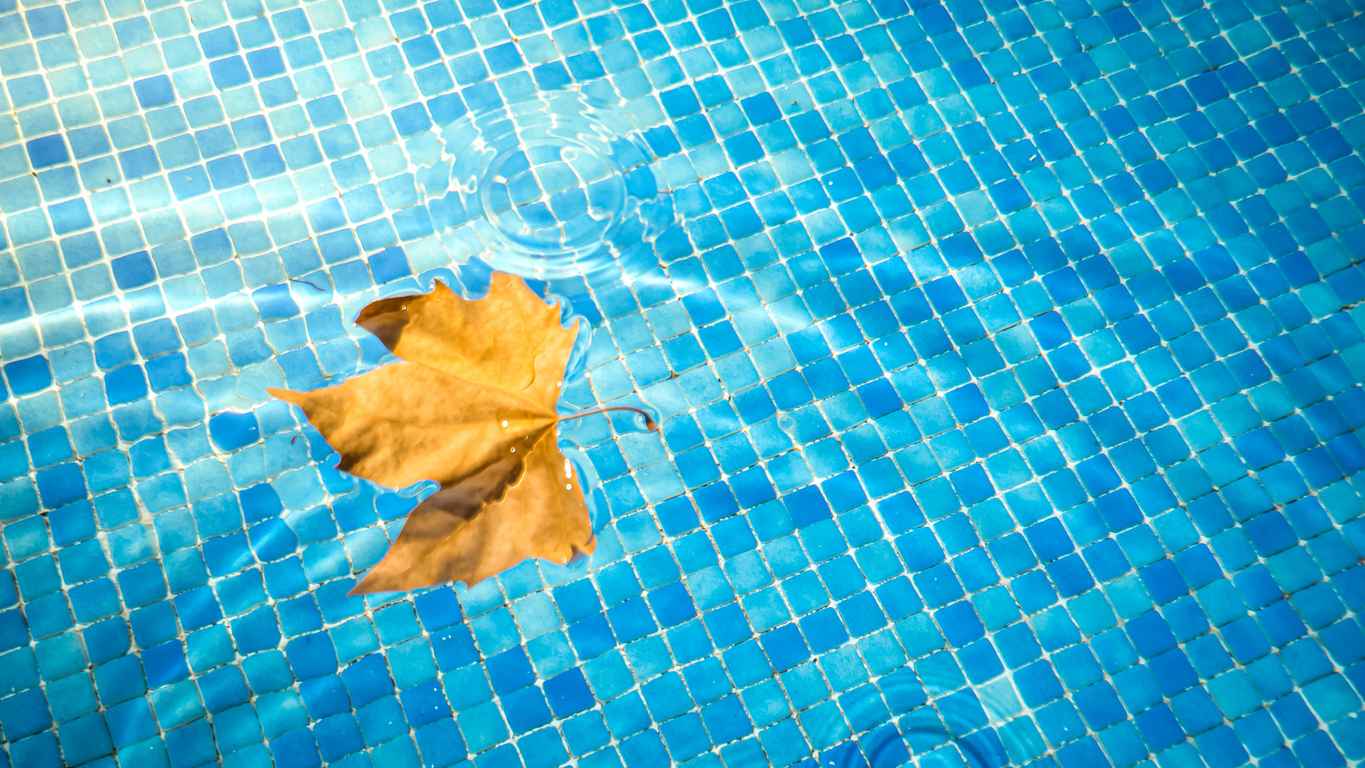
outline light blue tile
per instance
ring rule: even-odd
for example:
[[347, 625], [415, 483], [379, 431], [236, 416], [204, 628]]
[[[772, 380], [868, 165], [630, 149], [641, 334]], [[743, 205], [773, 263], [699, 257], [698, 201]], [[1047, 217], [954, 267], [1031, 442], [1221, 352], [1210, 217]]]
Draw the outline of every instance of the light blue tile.
[[[331, 760], [531, 762], [531, 752], [593, 762], [785, 763], [850, 756], [1024, 762], [1049, 753], [1059, 764], [1264, 760], [1284, 742], [1298, 763], [1358, 762], [1363, 672], [1358, 652], [1362, 431], [1359, 225], [1365, 205], [1356, 18], [1346, 5], [1242, 7], [876, 3], [395, 4], [351, 1], [307, 8], [250, 2], [151, 9], [82, 3], [0, 12], [0, 99], [16, 116], [0, 129], [0, 317], [4, 363], [5, 545], [16, 578], [0, 630], [7, 684], [0, 701], [11, 761], [114, 759], [156, 765], [179, 753], [253, 764], [316, 753]], [[376, 562], [412, 500], [335, 473], [321, 441], [283, 409], [261, 409], [263, 386], [315, 387], [378, 362], [344, 321], [373, 296], [441, 276], [459, 288], [478, 281], [441, 243], [425, 185], [440, 129], [463, 114], [564, 87], [630, 99], [629, 119], [651, 151], [629, 183], [667, 189], [678, 220], [644, 250], [648, 278], [570, 280], [563, 291], [596, 330], [574, 404], [645, 398], [661, 416], [663, 439], [583, 423], [571, 436], [600, 480], [597, 555], [567, 569], [532, 562], [459, 596], [448, 619], [476, 639], [476, 658], [445, 651], [417, 597], [343, 599], [352, 578]], [[355, 723], [313, 713], [293, 683], [319, 671], [274, 649], [321, 637], [343, 666], [371, 659], [402, 688], [436, 679], [456, 717], [419, 725], [406, 705], [345, 676]], [[167, 668], [151, 649], [100, 660], [92, 689], [69, 637], [123, 624], [145, 649], [188, 634], [187, 677], [116, 703]], [[197, 721], [218, 703], [213, 674], [239, 666], [255, 699]], [[534, 685], [506, 691], [493, 656], [525, 657]], [[581, 716], [557, 685], [580, 666], [593, 698]], [[212, 425], [226, 412], [258, 414], [240, 435]], [[99, 535], [79, 522], [82, 495], [92, 494]], [[518, 708], [545, 697], [550, 729]]]

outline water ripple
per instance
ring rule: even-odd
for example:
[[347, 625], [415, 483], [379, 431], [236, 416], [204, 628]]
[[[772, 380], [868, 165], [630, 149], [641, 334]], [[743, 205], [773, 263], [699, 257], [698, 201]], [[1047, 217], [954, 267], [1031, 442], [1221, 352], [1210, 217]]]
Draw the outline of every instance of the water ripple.
[[588, 276], [611, 270], [628, 279], [638, 258], [649, 262], [654, 240], [676, 220], [671, 196], [659, 183], [655, 156], [619, 104], [600, 102], [575, 91], [556, 91], [468, 115], [436, 130], [440, 145], [435, 161], [418, 172], [419, 185], [440, 235], [466, 252], [474, 242], [482, 258], [495, 268], [528, 277], [548, 280]]

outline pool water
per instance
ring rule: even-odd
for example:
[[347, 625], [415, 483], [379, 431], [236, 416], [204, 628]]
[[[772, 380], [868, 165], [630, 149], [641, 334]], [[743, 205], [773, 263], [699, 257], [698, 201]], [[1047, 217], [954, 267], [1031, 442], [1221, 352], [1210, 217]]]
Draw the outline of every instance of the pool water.
[[[1365, 8], [1359, 2], [861, 1], [353, 0], [0, 2], [0, 544], [0, 765], [536, 765], [1333, 766], [1365, 762], [1365, 432], [1365, 214]], [[591, 329], [564, 394], [564, 410], [625, 403], [656, 410], [660, 434], [624, 417], [566, 424], [563, 443], [590, 481], [597, 552], [567, 566], [529, 561], [481, 585], [349, 598], [425, 489], [383, 490], [342, 474], [321, 437], [264, 387], [309, 389], [337, 382], [389, 359], [350, 320], [371, 299], [427, 289], [436, 277], [477, 296], [489, 279], [480, 258], [540, 275]], [[559, 93], [611, 106], [610, 134], [575, 146], [513, 140], [492, 176], [458, 178], [461, 126]], [[506, 263], [496, 241], [461, 236], [467, 224], [522, 242]], [[486, 221], [456, 206], [444, 181], [482, 200]]]

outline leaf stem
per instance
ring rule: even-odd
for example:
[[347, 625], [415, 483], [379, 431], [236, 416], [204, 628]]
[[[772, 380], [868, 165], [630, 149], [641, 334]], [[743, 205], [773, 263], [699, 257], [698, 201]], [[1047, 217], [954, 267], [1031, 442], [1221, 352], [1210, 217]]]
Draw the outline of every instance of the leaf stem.
[[589, 416], [613, 412], [629, 412], [637, 414], [643, 418], [645, 427], [651, 431], [658, 431], [658, 423], [643, 409], [631, 406], [605, 406], [583, 411], [559, 418], [560, 422], [575, 420]]

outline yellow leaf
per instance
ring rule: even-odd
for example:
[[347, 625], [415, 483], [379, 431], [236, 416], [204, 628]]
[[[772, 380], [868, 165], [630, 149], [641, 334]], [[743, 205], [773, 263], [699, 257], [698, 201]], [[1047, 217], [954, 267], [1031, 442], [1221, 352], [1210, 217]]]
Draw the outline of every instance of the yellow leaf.
[[363, 309], [355, 321], [382, 341], [396, 355], [496, 389], [511, 392], [524, 392], [530, 400], [553, 409], [565, 365], [576, 335], [576, 325], [565, 330], [560, 323], [558, 306], [545, 303], [518, 278], [504, 273], [494, 273], [487, 296], [478, 301], [465, 300], [439, 281], [429, 294], [377, 300]]
[[428, 294], [382, 299], [367, 306], [356, 319], [402, 360], [333, 386], [307, 392], [271, 389], [270, 394], [298, 406], [341, 457], [338, 468], [383, 485], [400, 487], [424, 480], [436, 480], [441, 489], [410, 512], [398, 539], [353, 592], [403, 590], [459, 580], [471, 585], [533, 556], [564, 564], [578, 553], [591, 553], [594, 543], [583, 491], [573, 468], [557, 447], [557, 403], [563, 374], [577, 333], [577, 322], [566, 329], [559, 320], [559, 307], [542, 301], [517, 277], [495, 273], [488, 294], [480, 300], [464, 300], [439, 281]]

